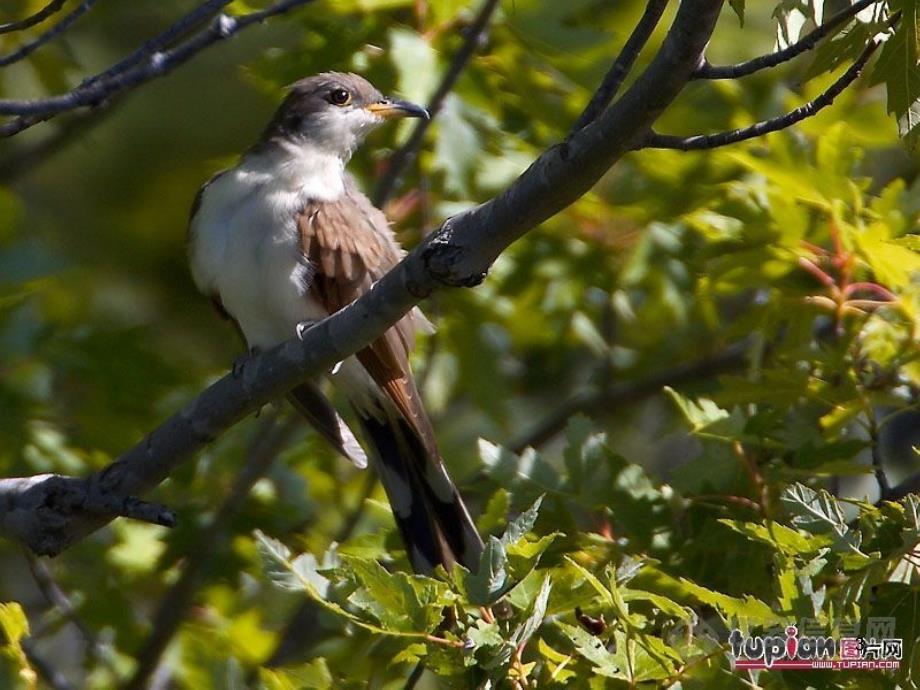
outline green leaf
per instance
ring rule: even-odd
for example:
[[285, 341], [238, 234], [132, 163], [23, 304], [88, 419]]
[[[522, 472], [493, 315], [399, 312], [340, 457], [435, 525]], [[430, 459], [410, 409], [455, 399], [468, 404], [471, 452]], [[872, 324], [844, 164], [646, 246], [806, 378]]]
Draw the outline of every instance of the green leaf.
[[477, 528], [481, 534], [489, 534], [495, 531], [500, 525], [504, 524], [510, 507], [510, 494], [505, 488], [498, 488], [493, 494], [487, 503], [486, 507], [477, 519]]
[[261, 532], [257, 530], [255, 534], [262, 559], [263, 571], [273, 583], [283, 588], [298, 591], [308, 588], [318, 597], [326, 598], [330, 584], [329, 580], [318, 572], [318, 564], [313, 554], [305, 553], [293, 559], [290, 549], [280, 541], [268, 537]]
[[711, 400], [703, 398], [694, 401], [681, 395], [672, 388], [665, 386], [664, 391], [669, 394], [692, 427], [694, 433], [701, 436], [718, 438], [732, 441], [742, 435], [744, 428], [744, 419], [738, 410], [730, 412], [720, 407]]
[[292, 668], [267, 668], [263, 667], [259, 669], [259, 678], [268, 690], [326, 690], [333, 687], [333, 678], [324, 658], [319, 658]]
[[772, 521], [765, 525], [728, 519], [719, 519], [718, 521], [750, 539], [762, 542], [785, 554], [792, 555], [810, 555], [829, 545], [830, 540], [821, 536], [813, 535], [805, 535], [798, 531]]
[[920, 123], [920, 71], [918, 71], [918, 19], [916, 3], [912, 0], [904, 0], [901, 9], [903, 15], [895, 30], [894, 35], [886, 41], [876, 64], [870, 80], [872, 84], [885, 83], [887, 90], [887, 111], [894, 114], [897, 119], [899, 135], [903, 138], [907, 138], [911, 145], [916, 141], [917, 127]]
[[729, 0], [729, 4], [732, 9], [738, 17], [740, 25], [744, 27], [745, 4], [745, 0]]
[[592, 672], [606, 677], [627, 680], [626, 676], [621, 672], [620, 663], [616, 656], [608, 650], [601, 639], [592, 635], [580, 627], [573, 626], [560, 621], [557, 624], [561, 631], [573, 644], [577, 653], [592, 663]]
[[30, 634], [28, 620], [20, 604], [15, 602], [0, 603], [0, 628], [3, 632], [5, 639], [0, 640], [0, 651], [4, 652], [14, 660], [19, 669], [19, 676], [24, 680], [27, 687], [33, 690], [37, 687], [37, 675], [30, 665], [22, 646], [22, 640]]
[[29, 625], [28, 620], [20, 604], [16, 602], [0, 603], [0, 628], [2, 628], [5, 638], [6, 644], [11, 645], [18, 646], [22, 640], [29, 635]]
[[387, 630], [405, 632], [430, 632], [440, 624], [442, 617], [441, 610], [453, 601], [445, 584], [436, 580], [417, 575], [411, 576], [401, 572], [391, 573], [384, 569], [377, 561], [351, 556], [341, 555], [342, 570], [360, 587], [349, 596], [348, 601], [358, 608], [371, 614]]
[[411, 30], [397, 28], [390, 32], [391, 49], [389, 53], [398, 73], [398, 89], [401, 95], [411, 101], [421, 104], [426, 104], [437, 87], [439, 76], [437, 61], [437, 53], [423, 35]]
[[780, 496], [781, 503], [791, 515], [792, 522], [795, 526], [815, 534], [832, 534], [834, 538], [833, 544], [836, 550], [845, 549], [858, 550], [861, 539], [859, 532], [850, 529], [842, 508], [837, 500], [823, 489], [816, 491], [800, 483], [796, 483], [786, 488]]
[[535, 501], [527, 510], [522, 513], [507, 526], [501, 538], [502, 544], [506, 547], [516, 543], [532, 530], [538, 516], [540, 507], [543, 500], [543, 496], [539, 496]]
[[477, 605], [490, 605], [502, 596], [509, 588], [510, 580], [506, 569], [507, 555], [502, 541], [495, 537], [490, 537], [486, 543], [480, 561], [478, 572], [467, 574], [463, 579], [465, 590], [470, 602]]
[[294, 577], [293, 582], [298, 583], [304, 592], [324, 608], [358, 626], [375, 633], [400, 637], [426, 638], [427, 632], [389, 629], [357, 616], [322, 594], [314, 584], [312, 573], [305, 572], [304, 568], [295, 566], [295, 561], [290, 560], [290, 551], [281, 543], [256, 530], [254, 533], [262, 561], [264, 571], [268, 577], [283, 587], [292, 588], [290, 577]]
[[428, 648], [425, 643], [417, 642], [408, 645], [393, 657], [391, 664], [396, 664], [405, 663], [414, 664], [421, 660], [422, 657], [426, 656], [428, 652]]
[[534, 602], [531, 612], [527, 618], [515, 631], [511, 638], [512, 644], [518, 648], [522, 648], [536, 632], [542, 624], [546, 615], [547, 606], [552, 586], [551, 577], [545, 576], [539, 592]]

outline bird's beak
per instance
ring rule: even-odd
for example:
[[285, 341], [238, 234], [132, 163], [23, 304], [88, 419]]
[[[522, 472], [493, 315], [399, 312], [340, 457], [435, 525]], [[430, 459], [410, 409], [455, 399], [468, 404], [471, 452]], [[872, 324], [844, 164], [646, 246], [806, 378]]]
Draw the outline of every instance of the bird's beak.
[[366, 107], [369, 112], [386, 119], [395, 118], [414, 117], [430, 119], [430, 115], [425, 108], [410, 102], [386, 98], [371, 104]]

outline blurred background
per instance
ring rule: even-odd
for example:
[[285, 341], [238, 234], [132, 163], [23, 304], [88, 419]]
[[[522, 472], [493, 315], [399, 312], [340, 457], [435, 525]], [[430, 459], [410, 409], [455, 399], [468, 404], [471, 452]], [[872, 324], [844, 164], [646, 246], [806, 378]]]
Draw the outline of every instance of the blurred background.
[[[828, 108], [789, 132], [714, 152], [645, 151], [626, 156], [590, 194], [510, 248], [478, 289], [444, 292], [422, 305], [438, 330], [418, 346], [414, 366], [447, 463], [478, 514], [505, 480], [491, 469], [519, 462], [516, 472], [560, 468], [567, 437], [602, 430], [614, 452], [683, 493], [745, 492], [746, 475], [730, 444], [712, 444], [690, 433], [687, 410], [662, 391], [669, 384], [690, 400], [703, 395], [748, 420], [747, 438], [773, 438], [777, 472], [816, 477], [842, 493], [877, 497], [864, 430], [854, 427], [856, 391], [814, 393], [803, 359], [825, 372], [845, 359], [855, 340], [877, 344], [874, 370], [850, 361], [839, 370], [896, 378], [864, 387], [885, 396], [876, 409], [896, 411], [913, 405], [916, 360], [903, 354], [913, 341], [912, 321], [883, 315], [855, 324], [805, 302], [823, 289], [799, 264], [801, 240], [833, 250], [833, 227], [859, 227], [870, 204], [893, 238], [911, 230], [920, 201], [916, 186], [917, 158], [899, 141], [896, 123], [886, 113], [884, 88], [862, 81]], [[438, 85], [480, 4], [465, 0], [322, 0], [241, 33], [97, 112], [62, 117], [0, 143], [0, 476], [53, 472], [81, 476], [104, 466], [229, 368], [242, 344], [190, 282], [185, 251], [187, 212], [199, 185], [255, 141], [291, 81], [323, 70], [357, 71], [385, 91], [425, 104]], [[216, 515], [219, 521], [157, 678], [161, 687], [223, 687], [272, 655], [299, 600], [273, 590], [259, 578], [251, 532], [256, 528], [319, 555], [335, 540], [358, 552], [405, 565], [380, 486], [336, 457], [307, 428], [283, 426], [276, 459], [248, 495], [221, 512], [240, 471], [260, 448], [260, 435], [283, 407], [242, 422], [168, 480], [153, 496], [178, 511], [179, 527], [171, 530], [119, 520], [52, 560], [35, 561], [14, 544], [0, 541], [0, 599], [22, 602], [36, 635], [36, 649], [79, 687], [107, 688], [130, 675], [164, 598]], [[488, 30], [385, 208], [402, 242], [409, 248], [447, 217], [504, 189], [543, 149], [565, 137], [645, 6], [643, 2], [509, 0], [501, 2]], [[0, 97], [27, 97], [59, 92], [117, 61], [191, 8], [175, 0], [100, 1], [67, 34], [0, 73]], [[833, 81], [809, 57], [740, 81], [693, 83], [656, 126], [662, 132], [689, 134], [743, 126], [802, 104]], [[726, 8], [708, 55], [716, 64], [771, 51], [776, 40], [773, 3], [748, 2], [745, 26]], [[411, 123], [376, 131], [350, 166], [369, 193], [381, 179], [387, 158], [408, 136]], [[853, 241], [857, 270], [916, 302], [907, 251], [882, 258]], [[903, 415], [880, 431], [892, 478], [911, 473], [920, 439], [916, 417]], [[328, 659], [350, 656], [355, 682], [372, 672], [332, 632], [289, 644], [295, 656], [318, 643]], [[617, 535], [616, 521], [600, 505], [564, 518], [584, 530]], [[0, 21], [27, 15], [43, 2], [4, 0]], [[819, 441], [851, 444], [817, 459], [801, 450]], [[37, 30], [0, 36], [0, 55], [36, 34]], [[666, 29], [673, 6], [639, 62], [646, 65]], [[248, 0], [231, 4], [233, 13], [264, 6]], [[534, 491], [522, 489], [510, 499], [513, 511]], [[772, 417], [753, 415], [751, 404], [774, 409]], [[11, 670], [0, 687], [17, 687]], [[63, 613], [55, 591], [70, 603]]]

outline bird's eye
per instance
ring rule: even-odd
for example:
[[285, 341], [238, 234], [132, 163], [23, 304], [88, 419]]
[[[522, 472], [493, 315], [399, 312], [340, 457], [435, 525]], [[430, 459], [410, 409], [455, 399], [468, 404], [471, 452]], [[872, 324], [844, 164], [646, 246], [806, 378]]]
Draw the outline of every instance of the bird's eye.
[[329, 95], [329, 102], [338, 106], [343, 106], [348, 104], [351, 100], [351, 95], [345, 88], [334, 88]]

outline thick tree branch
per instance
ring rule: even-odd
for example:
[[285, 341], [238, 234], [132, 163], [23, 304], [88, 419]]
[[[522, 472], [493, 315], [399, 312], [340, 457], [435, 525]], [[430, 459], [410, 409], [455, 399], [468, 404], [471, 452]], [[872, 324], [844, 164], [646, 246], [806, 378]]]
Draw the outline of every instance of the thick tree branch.
[[109, 466], [83, 480], [43, 477], [0, 482], [0, 533], [20, 541], [39, 553], [55, 555], [110, 520], [85, 513], [77, 501], [60, 502], [61, 489], [122, 497], [147, 492], [217, 436], [306, 377], [317, 376], [379, 337], [423, 298], [445, 287], [477, 285], [501, 252], [535, 226], [551, 217], [584, 195], [615, 162], [638, 145], [657, 118], [682, 90], [701, 58], [723, 4], [722, 0], [684, 0], [657, 56], [620, 99], [567, 142], [546, 150], [503, 194], [450, 218], [357, 301], [287, 342], [255, 356], [213, 384]]
[[33, 40], [25, 44], [6, 56], [0, 56], [0, 67], [4, 67], [23, 59], [42, 46], [68, 30], [73, 23], [92, 8], [97, 0], [85, 0], [54, 26]]
[[408, 140], [389, 159], [386, 169], [378, 183], [372, 197], [375, 205], [381, 208], [393, 192], [401, 174], [405, 168], [415, 157], [422, 144], [425, 135], [448, 95], [485, 35], [491, 18], [499, 4], [499, 0], [484, 0], [473, 22], [466, 30], [464, 42], [452, 60], [448, 69], [426, 107], [431, 118], [418, 120]]
[[794, 43], [779, 51], [736, 64], [716, 66], [705, 62], [694, 72], [693, 79], [733, 79], [749, 75], [761, 70], [774, 67], [791, 60], [799, 55], [812, 49], [823, 39], [848, 22], [864, 9], [876, 4], [880, 4], [880, 0], [860, 0], [829, 18], [821, 25]]
[[[142, 47], [135, 64], [131, 56], [124, 62], [130, 63], [125, 69], [113, 73], [106, 77], [90, 78], [67, 93], [34, 100], [0, 99], [0, 114], [19, 116], [0, 125], [0, 137], [9, 137], [63, 112], [81, 108], [97, 106], [122, 93], [153, 79], [164, 76], [216, 42], [229, 38], [245, 28], [314, 1], [310, 0], [279, 0], [274, 4], [261, 10], [234, 17], [224, 14], [218, 15], [208, 27], [199, 31], [174, 48], [147, 54]], [[172, 35], [176, 26], [169, 28], [166, 33]], [[190, 13], [197, 16], [201, 7]], [[151, 43], [159, 43], [160, 39], [154, 39]]]
[[62, 8], [67, 0], [51, 0], [48, 4], [33, 14], [23, 19], [0, 24], [0, 34], [4, 34], [26, 29], [39, 23], [56, 13]]
[[880, 44], [873, 40], [866, 47], [858, 58], [842, 76], [816, 98], [784, 115], [756, 123], [750, 126], [729, 131], [706, 135], [696, 135], [685, 137], [652, 133], [642, 142], [640, 148], [674, 149], [684, 151], [710, 149], [733, 144], [787, 128], [815, 114], [833, 103], [834, 99], [857, 79], [868, 61]]
[[572, 129], [573, 134], [596, 119], [615, 97], [625, 79], [658, 23], [668, 3], [668, 0], [649, 0], [644, 13], [605, 76], [600, 86], [590, 100]]
[[599, 390], [589, 390], [571, 397], [532, 427], [505, 444], [513, 452], [519, 454], [529, 447], [536, 448], [550, 440], [564, 430], [570, 418], [577, 414], [610, 414], [614, 409], [637, 401], [661, 391], [664, 386], [681, 384], [742, 368], [746, 360], [747, 343], [736, 343], [717, 353], [698, 360], [681, 364], [655, 373], [647, 378], [633, 381], [624, 381]]

